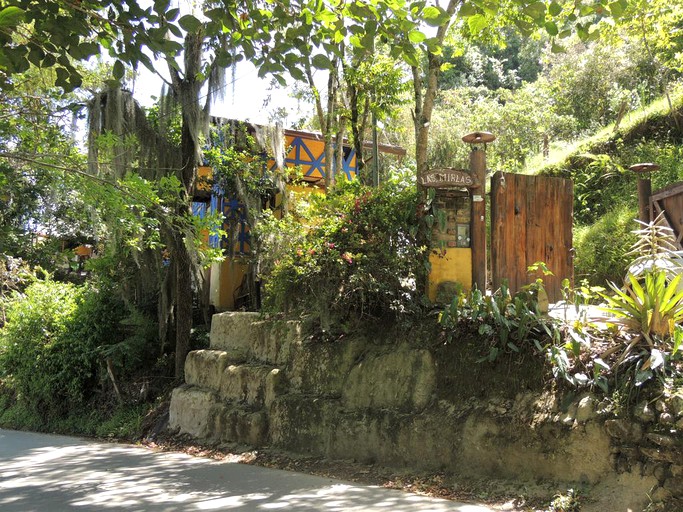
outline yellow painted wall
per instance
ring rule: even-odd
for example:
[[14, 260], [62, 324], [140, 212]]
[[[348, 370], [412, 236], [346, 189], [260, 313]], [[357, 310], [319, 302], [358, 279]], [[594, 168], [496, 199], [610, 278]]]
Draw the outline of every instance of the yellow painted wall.
[[210, 276], [210, 303], [215, 307], [217, 311], [235, 310], [235, 296], [236, 292], [242, 283], [244, 276], [249, 270], [249, 266], [235, 259], [227, 258], [222, 262], [212, 264]]
[[447, 248], [440, 254], [431, 253], [429, 259], [431, 266], [431, 271], [429, 274], [427, 295], [432, 302], [443, 302], [451, 300], [457, 288], [456, 282], [466, 290], [472, 289], [472, 250], [469, 248]]
[[204, 192], [211, 192], [211, 188], [210, 181], [212, 178], [212, 171], [211, 167], [205, 166], [200, 166], [197, 170], [197, 179], [196, 186], [197, 190]]

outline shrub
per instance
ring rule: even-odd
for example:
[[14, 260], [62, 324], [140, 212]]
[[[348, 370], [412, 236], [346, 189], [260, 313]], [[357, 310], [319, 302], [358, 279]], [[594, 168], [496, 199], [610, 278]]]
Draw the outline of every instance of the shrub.
[[0, 378], [9, 391], [15, 393], [17, 404], [37, 413], [45, 422], [83, 407], [105, 374], [104, 361], [109, 358], [114, 369], [129, 373], [145, 361], [151, 346], [150, 339], [135, 332], [131, 335], [127, 324], [137, 327], [138, 316], [131, 314], [115, 292], [105, 285], [77, 285], [47, 280], [34, 281], [22, 294], [16, 294], [7, 307], [7, 322], [0, 332]]
[[84, 296], [84, 288], [67, 283], [59, 283], [47, 280], [35, 282], [27, 288], [24, 295], [17, 295], [7, 310], [7, 322], [0, 334], [0, 375], [17, 393], [18, 399], [31, 404], [33, 410], [47, 414], [58, 413], [63, 403], [81, 403], [84, 398], [84, 383], [93, 377], [94, 349], [71, 331], [75, 313]]
[[0, 253], [0, 329], [6, 321], [5, 308], [12, 294], [25, 288], [35, 277], [31, 269], [27, 263], [20, 258], [16, 258], [6, 254]]
[[549, 341], [556, 343], [560, 341], [560, 333], [555, 323], [542, 311], [547, 309], [547, 296], [541, 278], [512, 296], [506, 284], [492, 294], [484, 294], [476, 288], [467, 293], [462, 291], [456, 295], [448, 306], [439, 313], [439, 321], [449, 340], [463, 332], [475, 330], [482, 339], [482, 344], [489, 350], [480, 361], [494, 362], [500, 354], [506, 352], [519, 353], [522, 349], [544, 352]]
[[310, 195], [296, 206], [296, 211], [282, 219], [267, 215], [259, 225], [257, 236], [261, 242], [261, 272], [265, 281], [265, 306], [272, 310], [308, 313], [319, 319], [323, 330], [328, 330], [333, 323], [338, 324], [368, 317], [374, 318], [404, 312], [414, 304], [416, 267], [420, 261], [414, 238], [417, 231], [416, 218], [416, 193], [413, 179], [392, 179], [375, 190], [357, 182], [341, 182], [326, 195]]

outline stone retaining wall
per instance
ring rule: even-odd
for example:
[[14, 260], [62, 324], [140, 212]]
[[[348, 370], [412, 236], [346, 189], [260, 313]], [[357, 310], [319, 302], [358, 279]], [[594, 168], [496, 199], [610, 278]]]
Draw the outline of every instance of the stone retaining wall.
[[247, 444], [256, 447], [268, 445], [296, 452], [423, 470], [446, 470], [463, 476], [511, 479], [518, 481], [552, 480], [563, 485], [599, 488], [612, 511], [642, 508], [652, 496], [663, 499], [683, 498], [682, 397], [663, 398], [653, 404], [643, 403], [632, 420], [616, 419], [608, 406], [587, 393], [561, 404], [556, 396], [537, 390], [508, 390], [508, 398], [494, 397], [484, 401], [439, 389], [446, 365], [435, 352], [400, 339], [392, 344], [372, 343], [357, 338], [331, 343], [308, 342], [297, 322], [267, 322], [254, 313], [224, 313], [213, 316], [210, 350], [192, 351], [185, 362], [186, 384], [173, 391], [170, 413], [170, 427], [207, 441]]

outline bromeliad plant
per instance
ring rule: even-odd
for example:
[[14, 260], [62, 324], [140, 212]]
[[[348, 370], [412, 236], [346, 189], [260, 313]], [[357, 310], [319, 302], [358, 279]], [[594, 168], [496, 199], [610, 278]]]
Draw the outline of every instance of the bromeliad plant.
[[602, 309], [613, 316], [608, 321], [619, 328], [619, 342], [601, 355], [601, 361], [613, 356], [615, 358], [609, 369], [613, 372], [633, 367], [635, 371], [635, 384], [640, 385], [653, 377], [657, 372], [665, 374], [672, 369], [680, 358], [680, 350], [683, 331], [679, 325], [683, 320], [683, 291], [681, 287], [682, 272], [675, 246], [672, 230], [663, 225], [662, 215], [636, 232], [638, 239], [631, 252], [636, 257], [629, 269], [626, 285], [622, 288], [610, 282], [613, 295], [601, 293], [608, 305]]
[[605, 310], [620, 319], [619, 324], [631, 331], [638, 333], [646, 339], [652, 347], [651, 337], [668, 338], [673, 336], [675, 325], [683, 321], [683, 292], [678, 291], [682, 275], [677, 275], [673, 280], [668, 281], [666, 273], [662, 270], [648, 272], [644, 274], [644, 281], [642, 285], [637, 278], [632, 275], [628, 275], [629, 284], [622, 290], [612, 283], [609, 284], [614, 292], [613, 296], [602, 294], [609, 306]]

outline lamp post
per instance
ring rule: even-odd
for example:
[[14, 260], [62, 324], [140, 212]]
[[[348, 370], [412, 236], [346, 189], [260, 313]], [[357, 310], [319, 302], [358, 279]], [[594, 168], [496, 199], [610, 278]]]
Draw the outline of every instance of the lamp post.
[[659, 165], [652, 163], [638, 163], [629, 167], [629, 169], [638, 175], [638, 188], [639, 210], [639, 220], [644, 223], [649, 223], [651, 220], [650, 201], [650, 197], [652, 193], [651, 184], [651, 173], [660, 169]]
[[471, 234], [472, 260], [472, 282], [481, 291], [486, 290], [487, 276], [486, 211], [485, 193], [486, 183], [486, 157], [485, 153], [486, 145], [494, 141], [496, 137], [488, 132], [473, 132], [462, 137], [463, 142], [471, 145], [469, 168], [477, 186], [473, 191], [471, 201]]

